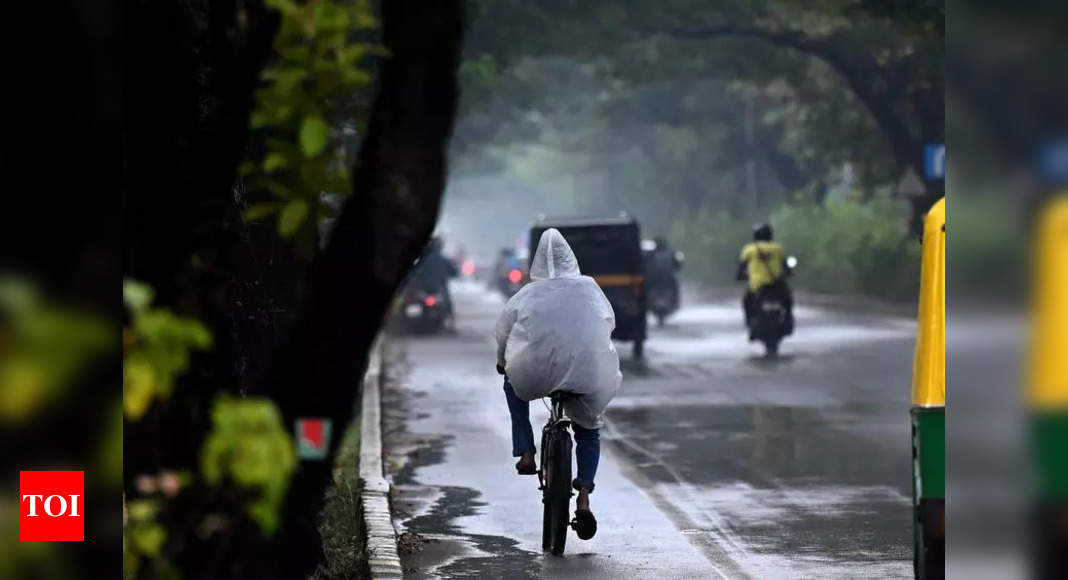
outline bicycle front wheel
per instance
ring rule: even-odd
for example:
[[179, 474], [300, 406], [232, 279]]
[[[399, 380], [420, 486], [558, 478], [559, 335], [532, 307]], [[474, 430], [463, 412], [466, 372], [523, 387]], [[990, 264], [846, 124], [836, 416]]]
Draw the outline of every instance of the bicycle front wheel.
[[571, 492], [572, 442], [569, 432], [564, 427], [549, 433], [543, 453], [547, 469], [543, 500], [543, 547], [555, 555], [561, 555], [564, 551], [568, 528], [570, 524], [569, 512]]

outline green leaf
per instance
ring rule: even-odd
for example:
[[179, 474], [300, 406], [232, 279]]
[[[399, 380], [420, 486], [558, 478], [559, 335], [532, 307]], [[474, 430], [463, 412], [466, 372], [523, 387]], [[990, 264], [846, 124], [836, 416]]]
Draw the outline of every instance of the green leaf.
[[166, 530], [160, 524], [151, 524], [143, 526], [138, 526], [131, 530], [130, 536], [132, 541], [139, 551], [147, 556], [152, 557], [157, 556], [166, 540]]
[[261, 78], [268, 80], [272, 80], [284, 85], [294, 85], [304, 79], [307, 75], [306, 70], [302, 68], [289, 66], [281, 66], [267, 69], [261, 74]]
[[274, 214], [280, 209], [282, 203], [276, 202], [260, 202], [251, 205], [246, 211], [244, 216], [246, 222], [250, 222], [257, 221]]
[[123, 373], [123, 404], [125, 417], [135, 421], [139, 420], [146, 412], [152, 401], [157, 387], [158, 379], [155, 370], [149, 361], [143, 357], [131, 357], [124, 358]]
[[373, 29], [379, 24], [373, 13], [369, 0], [357, 0], [354, 5], [354, 10], [356, 18], [356, 27], [360, 29]]
[[288, 161], [283, 153], [271, 152], [265, 158], [262, 164], [263, 170], [268, 173], [273, 172], [277, 170], [288, 166]]
[[319, 116], [309, 116], [304, 118], [300, 130], [299, 140], [302, 150], [306, 157], [313, 157], [320, 153], [325, 147], [327, 143], [327, 139], [328, 127], [325, 121]]
[[211, 332], [199, 320], [191, 319], [187, 321], [187, 329], [188, 342], [192, 348], [197, 348], [203, 350], [209, 349], [212, 345], [213, 339]]
[[264, 3], [270, 8], [272, 8], [286, 15], [293, 15], [298, 13], [300, 9], [298, 5], [291, 0], [268, 0]]
[[15, 314], [27, 311], [37, 302], [37, 293], [36, 289], [32, 284], [25, 280], [17, 278], [5, 276], [0, 281], [0, 310], [7, 311], [8, 314]]
[[160, 510], [160, 506], [158, 502], [151, 500], [132, 500], [127, 504], [128, 517], [136, 523], [154, 519]]
[[342, 71], [342, 78], [347, 85], [358, 86], [363, 86], [369, 84], [372, 79], [371, 75], [367, 72], [354, 68], [347, 68]]
[[287, 199], [295, 196], [294, 192], [288, 186], [276, 181], [268, 181], [265, 185], [266, 189], [277, 197]]
[[211, 411], [213, 427], [202, 447], [200, 457], [201, 473], [208, 484], [214, 486], [229, 481], [240, 488], [250, 491], [245, 507], [248, 516], [259, 525], [263, 534], [270, 535], [277, 530], [280, 512], [292, 474], [296, 470], [297, 462], [294, 443], [283, 423], [281, 415], [274, 403], [267, 399], [255, 398], [238, 399], [225, 395], [217, 399]]
[[254, 129], [258, 129], [266, 126], [269, 122], [268, 114], [261, 110], [256, 110], [251, 114], [250, 121], [250, 127]]
[[154, 292], [150, 286], [141, 282], [131, 279], [125, 279], [123, 282], [123, 299], [128, 308], [136, 312], [141, 311], [147, 308], [151, 302], [154, 296]]
[[288, 202], [283, 209], [279, 217], [278, 226], [278, 233], [284, 237], [290, 237], [297, 231], [306, 218], [309, 210], [308, 203], [305, 199], [293, 199]]

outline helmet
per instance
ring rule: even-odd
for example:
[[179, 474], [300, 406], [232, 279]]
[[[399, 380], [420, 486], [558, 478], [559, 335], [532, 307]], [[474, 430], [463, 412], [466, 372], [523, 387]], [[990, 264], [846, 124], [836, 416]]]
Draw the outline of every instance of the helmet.
[[770, 241], [773, 237], [773, 232], [771, 226], [766, 223], [758, 223], [753, 225], [753, 239], [757, 241]]

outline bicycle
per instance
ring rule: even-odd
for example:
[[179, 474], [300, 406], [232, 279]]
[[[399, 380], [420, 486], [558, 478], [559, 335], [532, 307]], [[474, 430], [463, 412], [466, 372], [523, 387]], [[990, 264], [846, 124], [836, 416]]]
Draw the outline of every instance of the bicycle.
[[540, 486], [543, 496], [543, 549], [557, 556], [563, 553], [566, 541], [567, 529], [574, 526], [569, 517], [570, 500], [573, 494], [571, 481], [572, 473], [572, 450], [573, 442], [569, 429], [571, 422], [563, 415], [563, 402], [577, 395], [571, 392], [559, 391], [551, 394], [550, 416], [542, 431], [541, 459], [538, 472]]

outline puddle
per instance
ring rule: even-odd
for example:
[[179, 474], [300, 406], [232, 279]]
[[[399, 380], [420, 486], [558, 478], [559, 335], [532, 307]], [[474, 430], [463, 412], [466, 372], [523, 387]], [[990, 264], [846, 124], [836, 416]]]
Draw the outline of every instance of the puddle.
[[[686, 406], [610, 409], [613, 436], [601, 438], [626, 458], [692, 528], [687, 533], [721, 541], [726, 526], [731, 537], [743, 542], [747, 573], [766, 579], [790, 570], [788, 577], [901, 577], [911, 570], [910, 455], [906, 417], [893, 415], [882, 405], [854, 405], [825, 409], [806, 407], [751, 405], [726, 406], [694, 405]], [[902, 432], [890, 439], [885, 435], [895, 427]]]
[[[484, 506], [479, 491], [465, 487], [424, 485], [418, 480], [419, 469], [442, 463], [454, 438], [448, 435], [434, 436], [415, 434], [408, 431], [407, 422], [419, 419], [420, 413], [411, 418], [412, 402], [426, 394], [387, 387], [383, 390], [383, 425], [387, 473], [394, 486], [392, 503], [397, 521], [408, 538], [417, 538], [400, 554], [406, 578], [498, 578], [539, 577], [541, 555], [519, 549], [516, 540], [500, 536], [466, 533], [457, 522], [461, 518], [478, 514]], [[390, 380], [405, 380], [403, 371]]]

